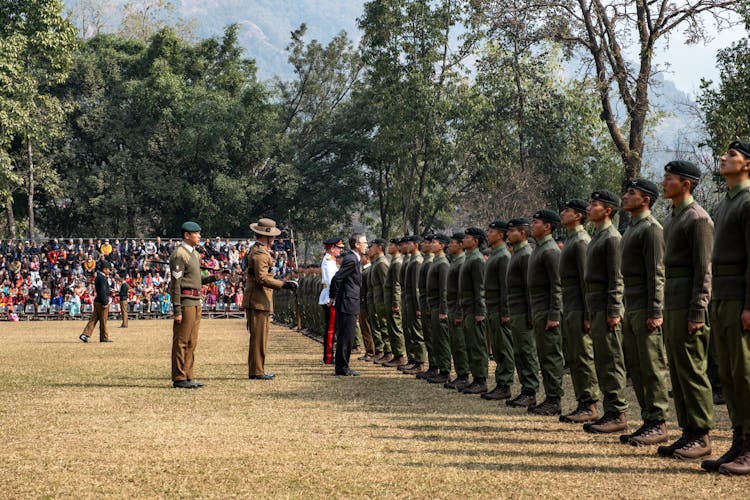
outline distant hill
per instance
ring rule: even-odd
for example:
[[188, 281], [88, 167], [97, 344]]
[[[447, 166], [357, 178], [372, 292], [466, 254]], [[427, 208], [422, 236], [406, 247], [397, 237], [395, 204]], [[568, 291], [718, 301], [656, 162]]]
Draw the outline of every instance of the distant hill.
[[[183, 18], [195, 20], [195, 35], [199, 38], [220, 36], [227, 25], [235, 23], [240, 24], [240, 42], [247, 52], [247, 56], [256, 60], [260, 78], [264, 80], [277, 76], [283, 79], [291, 76], [292, 70], [288, 63], [285, 48], [290, 41], [290, 32], [306, 22], [308, 29], [307, 40], [315, 39], [326, 43], [344, 29], [354, 41], [358, 41], [357, 18], [362, 15], [364, 0], [172, 0], [177, 15]], [[108, 5], [107, 24], [110, 30], [118, 28], [122, 14], [121, 7], [129, 0], [104, 0], [98, 5]], [[66, 7], [73, 9], [81, 0], [64, 0]]]

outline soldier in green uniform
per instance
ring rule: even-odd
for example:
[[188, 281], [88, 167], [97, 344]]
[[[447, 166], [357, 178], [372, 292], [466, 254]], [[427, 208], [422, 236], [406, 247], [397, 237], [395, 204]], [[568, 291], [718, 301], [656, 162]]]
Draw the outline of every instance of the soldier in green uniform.
[[432, 347], [431, 316], [427, 294], [427, 278], [433, 260], [432, 247], [432, 240], [434, 235], [427, 235], [421, 245], [421, 250], [423, 257], [423, 261], [419, 271], [418, 279], [419, 295], [417, 316], [420, 320], [422, 331], [428, 362], [428, 370], [415, 374], [418, 379], [427, 379], [437, 375], [439, 370], [433, 359]]
[[488, 372], [488, 354], [486, 338], [486, 316], [487, 312], [484, 295], [484, 281], [485, 259], [478, 247], [486, 243], [486, 233], [481, 229], [472, 227], [465, 230], [465, 235], [463, 239], [463, 248], [466, 254], [466, 258], [461, 268], [459, 276], [459, 296], [463, 318], [462, 322], [470, 369], [473, 378], [472, 383], [465, 387], [461, 392], [465, 394], [481, 394], [487, 392], [486, 380]]
[[445, 383], [444, 388], [462, 390], [469, 385], [469, 364], [462, 324], [462, 316], [459, 293], [459, 280], [461, 268], [465, 260], [465, 253], [463, 249], [464, 232], [457, 232], [452, 235], [447, 247], [450, 258], [450, 265], [448, 274], [446, 295], [448, 311], [448, 320], [450, 339], [451, 356], [457, 377]]
[[419, 274], [424, 259], [419, 249], [421, 238], [415, 235], [406, 236], [405, 249], [410, 258], [405, 264], [405, 268], [402, 272], [404, 277], [403, 284], [402, 303], [404, 314], [404, 331], [407, 353], [410, 363], [400, 369], [406, 374], [413, 375], [427, 370], [426, 362], [427, 353], [422, 330], [421, 319], [418, 315], [419, 307]]
[[598, 420], [585, 423], [583, 427], [585, 431], [593, 433], [613, 433], [627, 430], [626, 412], [628, 405], [625, 396], [626, 376], [622, 343], [622, 302], [623, 284], [621, 272], [620, 234], [610, 220], [615, 216], [620, 205], [620, 197], [609, 191], [603, 189], [592, 193], [587, 211], [588, 217], [595, 227], [594, 235], [588, 246], [585, 267], [586, 299], [590, 317], [589, 325], [593, 342], [595, 365], [600, 390], [603, 396], [603, 404], [604, 414]]
[[403, 259], [399, 249], [400, 239], [396, 238], [389, 241], [388, 252], [391, 258], [385, 288], [385, 294], [387, 307], [388, 333], [391, 349], [392, 359], [382, 358], [379, 362], [383, 367], [401, 367], [407, 364], [405, 345], [401, 313], [401, 302], [402, 286], [401, 275]]
[[536, 405], [536, 393], [539, 387], [538, 373], [539, 369], [539, 364], [533, 328], [531, 309], [531, 300], [527, 283], [528, 275], [528, 262], [532, 251], [528, 242], [528, 238], [531, 222], [527, 217], [512, 218], [508, 223], [508, 243], [513, 247], [513, 253], [508, 266], [507, 278], [508, 292], [508, 301], [515, 365], [522, 391], [514, 398], [506, 400], [507, 405], [513, 407], [530, 407]]
[[583, 226], [586, 221], [587, 202], [579, 199], [569, 200], [561, 213], [561, 222], [568, 233], [560, 257], [560, 269], [563, 303], [563, 333], [566, 340], [567, 355], [574, 392], [577, 402], [577, 408], [570, 413], [560, 416], [560, 421], [571, 423], [586, 423], [599, 418], [597, 404], [599, 397], [598, 382], [596, 374], [592, 341], [588, 321], [589, 317], [585, 299], [585, 281], [584, 277], [587, 248], [591, 238]]
[[529, 259], [527, 271], [527, 283], [530, 298], [534, 333], [545, 392], [545, 399], [541, 404], [528, 407], [528, 413], [539, 415], [559, 415], [561, 411], [561, 398], [563, 394], [562, 382], [564, 363], [560, 325], [562, 301], [559, 269], [560, 249], [550, 234], [560, 222], [560, 216], [554, 211], [543, 209], [534, 214], [531, 225], [531, 233], [537, 244]]
[[218, 276], [201, 276], [200, 257], [196, 247], [200, 242], [200, 227], [196, 222], [188, 221], [181, 226], [183, 241], [173, 251], [169, 259], [171, 276], [170, 287], [174, 314], [173, 323], [172, 362], [172, 375], [173, 387], [189, 389], [202, 387], [203, 384], [193, 379], [194, 354], [197, 344], [201, 317], [200, 290], [202, 285], [216, 281]]
[[511, 398], [511, 392], [510, 388], [513, 383], [515, 364], [513, 353], [512, 333], [510, 327], [510, 313], [508, 307], [508, 291], [506, 278], [507, 270], [511, 257], [505, 241], [507, 233], [507, 223], [499, 220], [490, 223], [487, 233], [488, 241], [491, 251], [485, 270], [485, 299], [487, 310], [487, 324], [492, 345], [493, 357], [496, 363], [495, 374], [495, 387], [492, 391], [482, 394], [481, 398], [489, 400], [505, 400]]
[[369, 252], [372, 264], [369, 279], [371, 303], [371, 322], [372, 334], [375, 344], [375, 353], [373, 362], [381, 364], [393, 359], [387, 325], [388, 321], [386, 287], [389, 265], [388, 261], [385, 257], [385, 251], [388, 245], [385, 239], [376, 238], [371, 243]]
[[666, 165], [662, 186], [664, 196], [672, 201], [672, 208], [664, 223], [665, 255], [665, 273], [664, 334], [668, 357], [675, 409], [682, 436], [672, 444], [658, 447], [659, 456], [695, 459], [711, 454], [709, 431], [713, 425], [713, 411], [712, 390], [707, 374], [707, 360], [710, 331], [708, 324], [708, 303], [711, 293], [711, 257], [714, 232], [713, 223], [707, 213], [691, 196], [702, 174], [696, 165], [686, 161], [672, 161]]
[[750, 141], [734, 141], [720, 160], [720, 173], [726, 179], [728, 192], [717, 208], [714, 219], [716, 228], [712, 259], [712, 269], [713, 273], [711, 306], [712, 342], [716, 347], [716, 353], [721, 381], [733, 430], [732, 445], [726, 453], [716, 460], [705, 460], [701, 465], [703, 469], [734, 475], [749, 475], [750, 471], [750, 347], [747, 340], [750, 329], [750, 217]]
[[372, 330], [370, 322], [370, 310], [372, 306], [372, 300], [368, 291], [370, 278], [371, 264], [368, 255], [362, 255], [360, 259], [361, 269], [360, 308], [357, 321], [361, 335], [361, 341], [360, 345], [364, 346], [365, 351], [364, 355], [358, 358], [358, 360], [368, 362], [372, 361], [375, 353], [375, 341], [372, 334]]
[[447, 293], [447, 283], [450, 264], [445, 254], [445, 249], [450, 240], [445, 234], [436, 234], [429, 237], [429, 241], [431, 245], [430, 252], [434, 255], [426, 282], [427, 297], [430, 314], [431, 353], [428, 353], [430, 361], [436, 367], [436, 373], [426, 380], [430, 383], [436, 383], [443, 384], [448, 382], [451, 368], [450, 336], [449, 329]]
[[661, 328], [664, 291], [664, 242], [662, 225], [649, 212], [658, 198], [658, 186], [646, 179], [635, 179], [628, 182], [622, 202], [623, 209], [630, 214], [630, 222], [621, 242], [621, 258], [624, 287], [623, 346], [627, 371], [631, 377], [634, 390], [640, 406], [643, 425], [633, 433], [620, 436], [620, 442], [636, 445], [652, 445], [667, 441], [666, 419], [668, 411], [667, 376], [666, 356]]

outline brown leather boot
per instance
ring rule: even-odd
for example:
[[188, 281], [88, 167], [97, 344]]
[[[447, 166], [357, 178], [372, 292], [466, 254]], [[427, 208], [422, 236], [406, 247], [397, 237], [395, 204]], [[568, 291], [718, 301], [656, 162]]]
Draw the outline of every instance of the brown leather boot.
[[[627, 443], [633, 446], [647, 446], [664, 443], [670, 439], [667, 430], [666, 423], [662, 421], [646, 421], [638, 430], [632, 434], [620, 436], [620, 441]], [[623, 441], [623, 436], [627, 436], [627, 440]]]
[[481, 394], [487, 392], [487, 387], [485, 378], [476, 377], [472, 383], [464, 388], [461, 392], [464, 394]]
[[569, 414], [560, 416], [559, 421], [567, 423], [585, 423], [594, 421], [598, 419], [599, 415], [596, 401], [579, 401], [576, 409]]
[[522, 391], [519, 395], [512, 399], [506, 400], [506, 405], [511, 407], [526, 408], [536, 405], [536, 398], [534, 393]]
[[743, 440], [743, 435], [740, 428], [735, 427], [733, 430], [732, 444], [727, 452], [717, 459], [711, 460], [705, 460], [701, 462], [701, 468], [710, 472], [718, 472], [721, 465], [734, 461], [742, 453], [744, 441]]
[[393, 360], [395, 356], [391, 353], [385, 353], [379, 358], [374, 360], [373, 362], [377, 364], [383, 365]]
[[690, 437], [689, 433], [683, 431], [682, 435], [675, 441], [669, 445], [665, 445], [657, 447], [657, 455], [664, 457], [674, 457], [674, 451], [679, 448], [682, 448], [687, 442]]
[[707, 432], [703, 434], [693, 434], [689, 440], [681, 447], [674, 450], [674, 457], [677, 458], [687, 460], [693, 460], [710, 455], [712, 451], [711, 448], [710, 438]]
[[377, 360], [381, 359], [384, 355], [384, 353], [379, 351], [377, 351], [370, 357], [372, 357], [372, 361], [373, 363], [377, 362]]
[[399, 367], [406, 365], [408, 361], [406, 357], [407, 356], [401, 356], [395, 357], [390, 361], [382, 364], [382, 366], [390, 368]]
[[428, 379], [427, 380], [428, 383], [433, 384], [444, 384], [448, 382], [449, 376], [449, 372], [439, 372], [434, 376]]
[[425, 363], [421, 362], [415, 362], [411, 368], [405, 368], [401, 371], [405, 374], [410, 375], [414, 375], [425, 372], [427, 371], [427, 367]]
[[733, 461], [722, 464], [718, 469], [720, 473], [728, 475], [746, 475], [750, 474], [750, 435], [745, 435], [743, 441], [740, 453]]
[[627, 421], [624, 413], [614, 412], [606, 412], [601, 418], [595, 421], [584, 424], [583, 428], [585, 432], [601, 434], [613, 433], [627, 430]]
[[413, 361], [411, 361], [406, 364], [407, 365], [399, 366], [398, 369], [399, 370], [403, 372], [403, 371], [412, 369], [417, 363]]
[[505, 385], [497, 385], [492, 391], [482, 394], [481, 393], [481, 398], [487, 400], [505, 400], [510, 398], [511, 394], [510, 387]]

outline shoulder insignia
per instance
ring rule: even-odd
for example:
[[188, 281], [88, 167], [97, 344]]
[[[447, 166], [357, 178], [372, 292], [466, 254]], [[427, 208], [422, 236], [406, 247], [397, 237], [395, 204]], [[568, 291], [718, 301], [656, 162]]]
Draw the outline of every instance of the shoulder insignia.
[[328, 254], [326, 256], [326, 260], [335, 260], [335, 259], [332, 255]]

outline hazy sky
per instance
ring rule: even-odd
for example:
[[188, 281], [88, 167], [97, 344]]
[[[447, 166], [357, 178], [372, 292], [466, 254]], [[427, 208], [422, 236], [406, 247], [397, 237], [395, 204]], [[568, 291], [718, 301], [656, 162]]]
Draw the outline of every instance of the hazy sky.
[[669, 47], [665, 49], [664, 45], [658, 47], [656, 60], [660, 64], [669, 63], [670, 67], [665, 73], [665, 79], [673, 81], [678, 88], [694, 97], [699, 93], [699, 88], [701, 77], [718, 83], [719, 73], [716, 67], [716, 54], [718, 50], [729, 46], [734, 42], [748, 35], [743, 26], [737, 26], [721, 32], [708, 44], [686, 45], [681, 35], [673, 37], [670, 41]]

